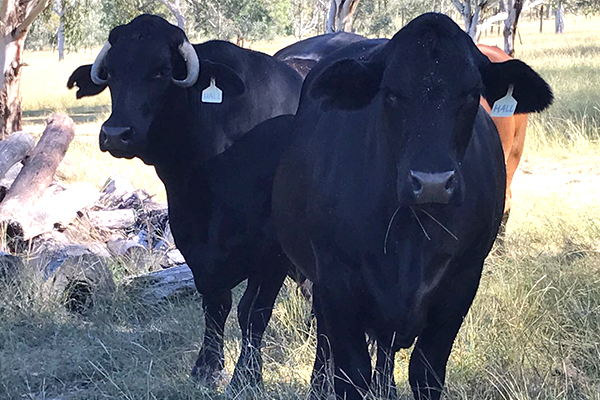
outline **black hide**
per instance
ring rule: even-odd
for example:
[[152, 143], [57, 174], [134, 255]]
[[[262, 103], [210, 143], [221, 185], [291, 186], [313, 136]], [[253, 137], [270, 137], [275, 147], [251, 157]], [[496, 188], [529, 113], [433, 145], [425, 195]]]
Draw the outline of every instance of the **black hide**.
[[323, 57], [327, 56], [349, 44], [365, 40], [365, 37], [349, 32], [337, 32], [333, 33], [323, 34], [296, 42], [276, 52], [273, 57], [284, 62], [292, 67], [304, 77], [305, 77], [315, 64], [320, 61]]
[[[293, 69], [268, 55], [240, 48], [227, 42], [212, 41], [194, 46], [200, 62], [200, 76], [193, 86], [185, 89], [173, 83], [172, 78], [183, 80], [187, 73], [185, 64], [177, 49], [185, 38], [183, 31], [156, 16], [143, 15], [111, 32], [109, 40], [111, 44], [102, 73], [111, 91], [113, 113], [104, 124], [100, 139], [100, 147], [117, 157], [137, 157], [154, 166], [167, 191], [170, 222], [175, 241], [193, 272], [197, 289], [202, 294], [206, 325], [203, 344], [191, 375], [211, 385], [224, 367], [223, 329], [232, 305], [231, 289], [244, 280], [248, 281], [247, 288], [238, 306], [238, 318], [242, 334], [242, 350], [230, 385], [235, 389], [261, 384], [261, 342], [275, 299], [288, 269], [289, 261], [282, 253], [270, 225], [271, 185], [279, 157], [291, 137], [290, 116], [270, 118], [296, 112], [302, 79]], [[68, 87], [79, 86], [78, 97], [97, 94], [104, 88], [91, 82], [88, 65], [75, 70], [68, 83]], [[212, 77], [223, 92], [223, 101], [219, 104], [206, 104], [201, 101], [201, 93], [209, 84]], [[122, 143], [106, 143], [105, 132], [124, 132]], [[245, 133], [266, 119], [250, 133]]]
[[[294, 119], [295, 139], [282, 158], [273, 186], [273, 216], [279, 240], [287, 256], [314, 282], [314, 305], [319, 336], [312, 382], [315, 397], [326, 397], [326, 358], [333, 357], [335, 391], [338, 397], [358, 400], [370, 386], [394, 398], [393, 359], [395, 352], [416, 343], [411, 359], [409, 378], [416, 399], [438, 400], [444, 384], [446, 364], [454, 339], [475, 295], [484, 261], [496, 237], [504, 206], [505, 172], [501, 143], [491, 118], [479, 105], [480, 95], [503, 97], [511, 83], [515, 86], [515, 96], [525, 110], [541, 110], [551, 102], [551, 93], [543, 80], [522, 62], [492, 65], [454, 22], [442, 14], [426, 14], [412, 21], [388, 42], [370, 41], [354, 43], [317, 63], [305, 79], [299, 109]], [[379, 344], [376, 368], [372, 371], [364, 333], [372, 334]], [[530, 90], [542, 91], [538, 96], [528, 96]]]

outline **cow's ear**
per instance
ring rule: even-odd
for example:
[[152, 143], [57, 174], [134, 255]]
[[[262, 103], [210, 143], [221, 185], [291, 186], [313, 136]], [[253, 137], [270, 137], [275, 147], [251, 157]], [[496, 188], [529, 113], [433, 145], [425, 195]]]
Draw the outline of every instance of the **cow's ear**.
[[75, 70], [68, 79], [67, 86], [70, 90], [75, 86], [79, 87], [76, 93], [77, 100], [84, 97], [94, 96], [102, 92], [106, 87], [106, 85], [99, 86], [93, 83], [90, 76], [91, 65], [82, 65]]
[[517, 102], [516, 113], [521, 113], [540, 112], [547, 108], [553, 101], [553, 94], [551, 89], [546, 81], [541, 76], [525, 63], [519, 60], [511, 60], [501, 63], [488, 63], [482, 68], [481, 73], [485, 89], [484, 96], [490, 105], [507, 94], [508, 89], [511, 84], [514, 87], [513, 96]]
[[209, 86], [211, 78], [215, 78], [216, 86], [223, 91], [224, 96], [241, 96], [246, 90], [244, 82], [238, 73], [231, 68], [223, 64], [214, 62], [207, 60], [201, 60], [201, 71], [199, 87], [202, 90]]
[[322, 99], [325, 107], [347, 110], [358, 109], [365, 107], [371, 102], [379, 90], [382, 76], [382, 70], [373, 64], [365, 63], [352, 59], [344, 59], [334, 63], [321, 72], [314, 80], [309, 91], [309, 95], [315, 99]]

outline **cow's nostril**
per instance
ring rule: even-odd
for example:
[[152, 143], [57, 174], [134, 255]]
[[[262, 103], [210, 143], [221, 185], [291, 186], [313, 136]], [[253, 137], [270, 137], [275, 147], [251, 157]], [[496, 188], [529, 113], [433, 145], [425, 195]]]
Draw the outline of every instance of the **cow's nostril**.
[[418, 193], [422, 191], [423, 190], [423, 186], [421, 181], [416, 177], [412, 175], [410, 180], [411, 182], [411, 186], [414, 193]]
[[455, 186], [455, 178], [454, 176], [450, 176], [445, 185], [445, 189], [450, 192], [451, 191], [453, 191]]
[[130, 129], [129, 129], [125, 131], [120, 135], [121, 140], [125, 143], [129, 143], [131, 140], [133, 135], [133, 131]]
[[108, 139], [108, 138], [104, 130], [101, 130], [100, 135], [100, 143], [105, 144], [107, 143]]

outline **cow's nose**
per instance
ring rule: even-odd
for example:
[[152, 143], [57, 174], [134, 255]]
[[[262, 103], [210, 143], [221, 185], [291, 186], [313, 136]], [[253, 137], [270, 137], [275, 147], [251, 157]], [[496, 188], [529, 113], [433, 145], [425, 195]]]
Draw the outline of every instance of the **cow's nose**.
[[431, 173], [411, 170], [409, 174], [409, 179], [416, 204], [433, 203], [448, 204], [456, 190], [457, 184], [456, 174], [454, 170], [435, 173]]
[[116, 127], [102, 126], [100, 134], [100, 144], [102, 149], [106, 150], [115, 149], [119, 149], [128, 146], [131, 142], [133, 135], [133, 130], [129, 127]]

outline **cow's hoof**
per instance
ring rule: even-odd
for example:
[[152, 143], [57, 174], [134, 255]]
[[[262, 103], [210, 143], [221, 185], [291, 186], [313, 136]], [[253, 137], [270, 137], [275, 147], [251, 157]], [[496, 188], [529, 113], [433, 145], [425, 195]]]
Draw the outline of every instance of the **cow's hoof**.
[[220, 386], [224, 385], [228, 382], [230, 377], [228, 373], [224, 370], [218, 370], [216, 371], [205, 368], [194, 366], [191, 373], [190, 372], [189, 380], [197, 385], [205, 387], [213, 390]]
[[245, 382], [232, 382], [227, 386], [225, 393], [226, 398], [231, 399], [257, 399], [264, 398], [264, 390], [261, 384], [256, 385]]

